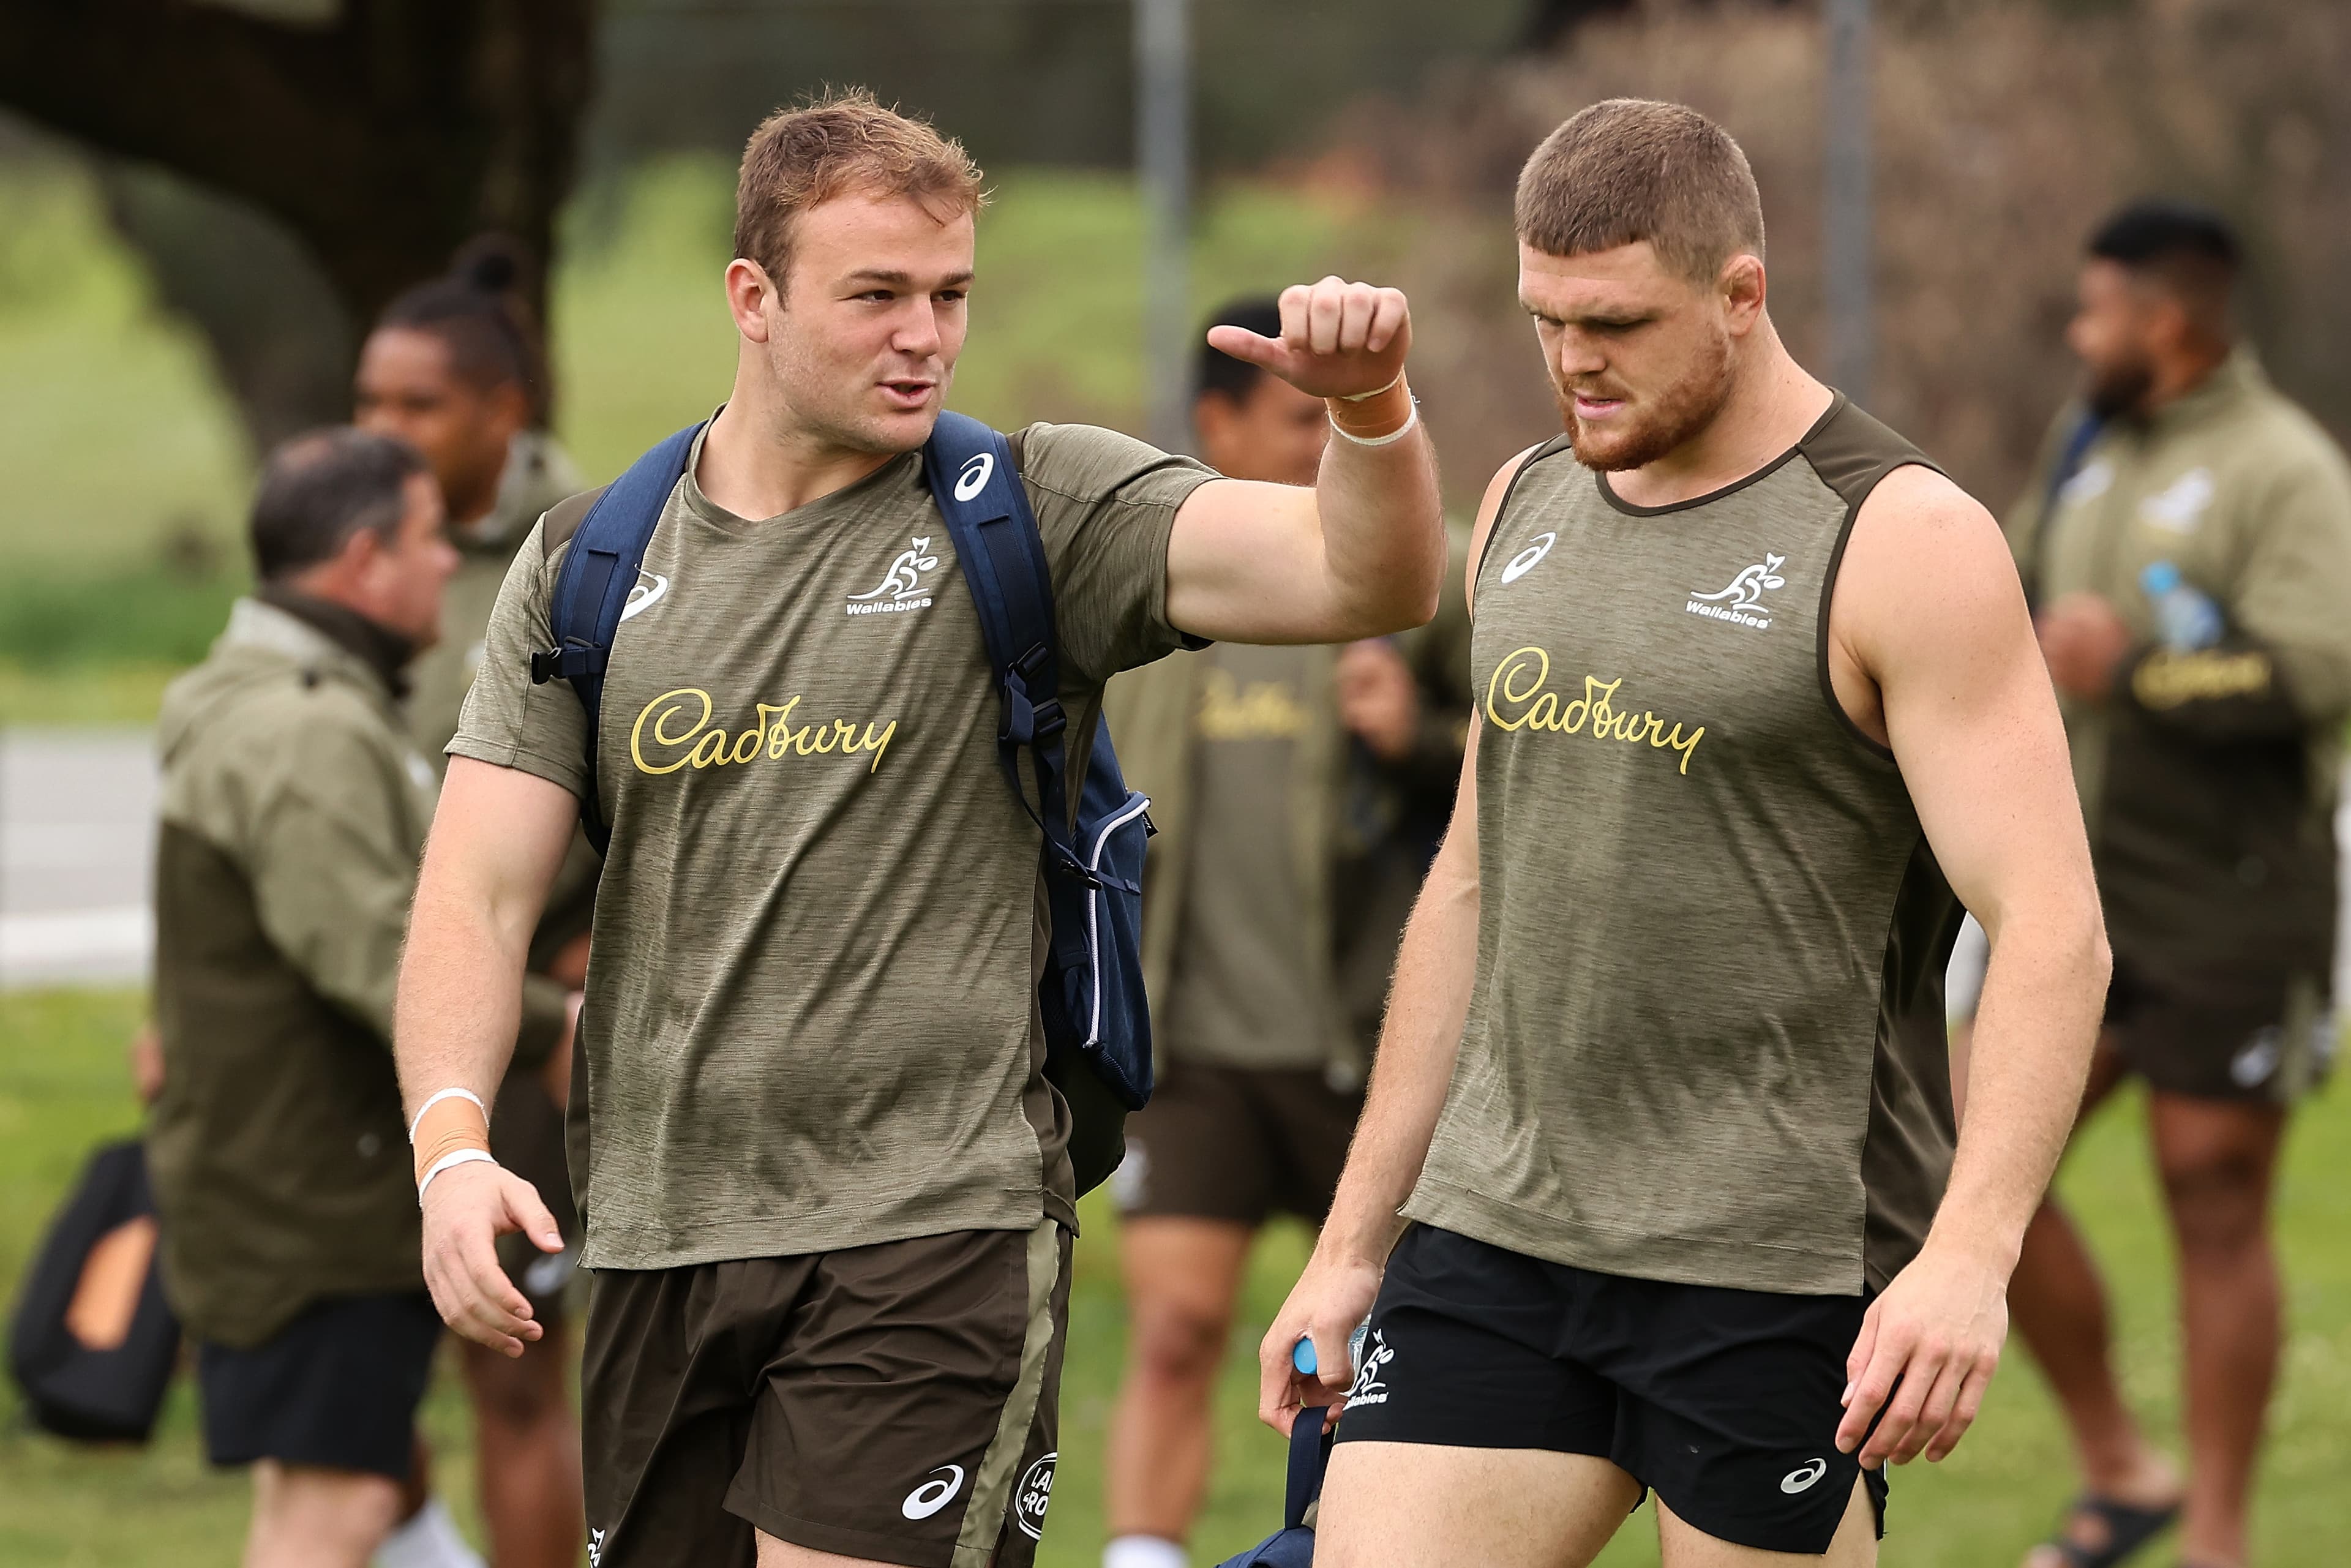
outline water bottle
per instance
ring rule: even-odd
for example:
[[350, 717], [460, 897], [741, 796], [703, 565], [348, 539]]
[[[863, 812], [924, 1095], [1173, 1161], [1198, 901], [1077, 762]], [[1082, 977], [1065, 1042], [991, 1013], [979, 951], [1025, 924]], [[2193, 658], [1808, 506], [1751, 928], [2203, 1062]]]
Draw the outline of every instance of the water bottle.
[[2175, 562], [2164, 560], [2148, 564], [2141, 573], [2140, 582], [2154, 612], [2160, 640], [2168, 649], [2189, 653], [2211, 647], [2220, 640], [2225, 622], [2219, 606], [2208, 596], [2185, 582]]

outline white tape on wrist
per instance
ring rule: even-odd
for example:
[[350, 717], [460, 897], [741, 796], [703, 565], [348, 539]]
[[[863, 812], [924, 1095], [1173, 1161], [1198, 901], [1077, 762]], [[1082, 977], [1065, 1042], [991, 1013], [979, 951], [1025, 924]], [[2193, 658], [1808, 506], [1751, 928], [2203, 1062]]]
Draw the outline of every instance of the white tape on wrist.
[[1418, 400], [1414, 398], [1405, 422], [1395, 430], [1383, 436], [1374, 437], [1358, 436], [1347, 431], [1333, 419], [1331, 423], [1333, 433], [1342, 438], [1356, 445], [1374, 448], [1386, 446], [1400, 440], [1412, 432], [1418, 423]]
[[482, 1112], [486, 1121], [489, 1114], [488, 1109], [477, 1095], [461, 1087], [449, 1087], [435, 1092], [425, 1101], [411, 1122], [408, 1135], [413, 1146], [420, 1124], [425, 1114], [436, 1104], [445, 1100], [458, 1098], [470, 1102]]
[[479, 1149], [460, 1149], [440, 1159], [427, 1171], [418, 1186], [418, 1197], [421, 1206], [427, 1189], [438, 1176], [454, 1167], [469, 1163], [496, 1163], [489, 1152]]

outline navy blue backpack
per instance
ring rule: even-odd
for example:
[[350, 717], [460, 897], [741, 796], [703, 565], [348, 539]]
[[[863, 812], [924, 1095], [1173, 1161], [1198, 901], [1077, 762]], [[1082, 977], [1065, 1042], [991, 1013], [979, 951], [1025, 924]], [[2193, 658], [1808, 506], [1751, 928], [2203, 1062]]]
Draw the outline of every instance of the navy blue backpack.
[[1309, 1508], [1319, 1499], [1333, 1437], [1323, 1430], [1326, 1410], [1310, 1406], [1299, 1411], [1290, 1437], [1283, 1528], [1252, 1548], [1226, 1561], [1219, 1568], [1312, 1568], [1315, 1532], [1303, 1522]]
[[[944, 412], [922, 454], [925, 477], [947, 528], [979, 618], [1002, 708], [996, 751], [1008, 785], [1040, 830], [1052, 939], [1038, 993], [1049, 1046], [1048, 1075], [1070, 1103], [1076, 1121], [1070, 1150], [1081, 1192], [1105, 1179], [1123, 1155], [1123, 1115], [1144, 1106], [1153, 1091], [1152, 1044], [1141, 969], [1141, 877], [1148, 835], [1147, 800], [1125, 787], [1104, 721], [1098, 718], [1081, 777], [1072, 780], [1049, 568], [1042, 539], [1004, 436], [979, 422]], [[587, 713], [590, 793], [582, 804], [583, 828], [601, 852], [610, 838], [593, 785], [603, 680], [617, 627], [661, 513], [684, 471], [700, 425], [678, 432], [643, 455], [592, 504], [573, 537], [555, 582], [549, 615], [559, 646], [531, 657], [532, 681], [568, 680]], [[1025, 753], [1034, 790], [1021, 777]]]

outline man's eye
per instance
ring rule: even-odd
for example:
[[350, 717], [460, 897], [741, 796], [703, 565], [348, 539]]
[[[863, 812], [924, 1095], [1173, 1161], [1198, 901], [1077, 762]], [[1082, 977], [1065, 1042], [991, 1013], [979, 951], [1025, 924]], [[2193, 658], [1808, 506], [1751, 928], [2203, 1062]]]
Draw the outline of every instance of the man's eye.
[[965, 290], [942, 290], [935, 297], [939, 302], [951, 305], [963, 303], [968, 298]]

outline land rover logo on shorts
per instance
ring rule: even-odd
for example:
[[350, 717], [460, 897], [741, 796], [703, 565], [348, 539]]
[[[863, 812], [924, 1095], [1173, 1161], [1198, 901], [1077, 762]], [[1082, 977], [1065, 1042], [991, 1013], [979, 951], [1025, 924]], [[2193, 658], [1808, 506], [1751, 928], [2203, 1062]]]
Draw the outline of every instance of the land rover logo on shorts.
[[962, 1467], [949, 1464], [931, 1472], [934, 1478], [908, 1494], [902, 1503], [902, 1514], [910, 1521], [926, 1520], [938, 1512], [960, 1490], [966, 1473]]
[[1513, 583], [1543, 559], [1556, 542], [1556, 531], [1547, 531], [1534, 537], [1527, 548], [1517, 554], [1504, 567], [1500, 575], [1501, 583]]
[[953, 489], [954, 497], [959, 501], [968, 502], [978, 495], [992, 476], [994, 462], [993, 454], [984, 452], [976, 455], [966, 463], [958, 472]]
[[1793, 1495], [1809, 1490], [1824, 1476], [1827, 1467], [1825, 1458], [1817, 1458], [1806, 1465], [1790, 1472], [1782, 1479], [1780, 1485], [1783, 1493]]
[[932, 551], [930, 536], [913, 536], [908, 549], [899, 553], [890, 564], [880, 584], [868, 592], [849, 596], [846, 612], [852, 616], [916, 610], [928, 607], [933, 601], [923, 584], [923, 574], [935, 570], [941, 562]]
[[1057, 1451], [1046, 1454], [1030, 1465], [1023, 1474], [1015, 1491], [1012, 1503], [1014, 1521], [1022, 1531], [1033, 1540], [1041, 1540], [1041, 1531], [1050, 1504], [1058, 1456]]

